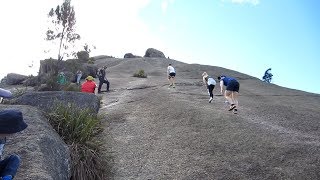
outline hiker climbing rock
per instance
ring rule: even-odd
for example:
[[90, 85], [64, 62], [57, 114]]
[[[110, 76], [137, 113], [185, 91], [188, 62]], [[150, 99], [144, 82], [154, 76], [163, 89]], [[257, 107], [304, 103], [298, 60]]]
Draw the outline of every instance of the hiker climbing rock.
[[206, 86], [209, 93], [210, 98], [209, 99], [209, 103], [211, 103], [213, 99], [213, 90], [216, 84], [216, 81], [205, 72], [204, 71], [202, 75], [203, 79], [203, 82]]
[[230, 105], [229, 111], [233, 111], [236, 115], [237, 114], [238, 98], [239, 89], [240, 85], [238, 81], [234, 78], [233, 77], [229, 77], [222, 75], [218, 77], [218, 79], [220, 82], [220, 86], [221, 90], [220, 91], [222, 95], [223, 93], [224, 86], [226, 86], [226, 89], [224, 93], [225, 98], [226, 98]]
[[167, 72], [169, 84], [169, 88], [171, 87], [175, 88], [175, 78], [176, 74], [175, 70], [172, 66], [172, 64], [169, 64], [167, 68]]

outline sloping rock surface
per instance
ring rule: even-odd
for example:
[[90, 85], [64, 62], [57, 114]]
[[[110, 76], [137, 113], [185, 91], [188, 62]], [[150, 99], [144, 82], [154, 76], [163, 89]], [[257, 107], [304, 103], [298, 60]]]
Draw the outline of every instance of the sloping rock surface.
[[[101, 59], [95, 63], [102, 65], [108, 65], [107, 75], [111, 85], [111, 92], [102, 95], [103, 106], [98, 113], [107, 113], [104, 135], [107, 149], [105, 153], [108, 158], [110, 167], [107, 175], [109, 179], [242, 179], [320, 179], [319, 171], [320, 167], [320, 113], [320, 95], [285, 88], [272, 84], [267, 84], [256, 78], [234, 71], [215, 66], [207, 66], [195, 64], [186, 64], [175, 60], [151, 58], [139, 58], [135, 59]], [[239, 113], [236, 115], [228, 111], [228, 106], [224, 103], [225, 99], [220, 94], [219, 84], [214, 91], [214, 99], [212, 103], [208, 103], [209, 98], [206, 88], [201, 82], [201, 74], [205, 71], [213, 77], [223, 74], [237, 78], [240, 82]], [[177, 72], [176, 80], [177, 84], [175, 89], [168, 89], [166, 70], [168, 63], [172, 63]], [[131, 75], [138, 69], [144, 69], [149, 77], [144, 79], [135, 78]]]

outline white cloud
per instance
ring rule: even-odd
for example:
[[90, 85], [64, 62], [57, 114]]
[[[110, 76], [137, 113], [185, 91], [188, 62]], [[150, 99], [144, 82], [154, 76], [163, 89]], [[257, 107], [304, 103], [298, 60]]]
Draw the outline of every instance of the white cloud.
[[259, 4], [260, 2], [260, 0], [221, 0], [224, 2], [229, 2], [237, 4], [251, 4], [255, 6]]
[[[123, 57], [124, 54], [130, 52], [134, 54], [143, 56], [147, 48], [151, 47], [162, 50], [165, 46], [161, 40], [154, 36], [149, 28], [141, 19], [140, 14], [141, 10], [149, 4], [150, 0], [92, 0], [88, 1], [72, 1], [76, 14], [77, 21], [76, 26], [77, 31], [81, 36], [83, 44], [84, 42], [95, 45], [97, 49], [92, 51], [92, 55], [111, 55], [117, 57]], [[25, 71], [33, 60], [35, 66], [39, 65], [39, 60], [51, 57], [55, 58], [57, 54], [53, 52], [57, 50], [52, 45], [52, 54], [44, 54], [43, 52], [48, 43], [44, 40], [47, 27], [47, 14], [51, 8], [55, 8], [59, 4], [63, 2], [62, 0], [38, 0], [35, 4], [28, 1], [20, 1], [20, 6], [15, 6], [15, 1], [7, 1], [1, 2], [1, 7], [15, 7], [15, 13], [12, 13], [12, 9], [8, 8], [3, 8], [0, 12], [1, 21], [3, 26], [0, 30], [0, 49], [2, 49], [2, 61], [9, 62], [1, 65], [0, 78], [6, 74], [12, 72], [27, 74], [31, 74]], [[10, 14], [10, 18], [4, 18], [9, 16]], [[35, 69], [35, 74], [38, 69]]]
[[152, 35], [147, 25], [140, 19], [140, 11], [148, 5], [150, 1], [148, 0], [116, 0], [112, 1], [96, 0], [89, 1], [76, 1], [78, 2], [75, 6], [78, 27], [79, 29], [79, 34], [82, 35], [84, 41], [94, 44], [97, 48], [93, 55], [104, 54], [119, 57], [123, 57], [124, 54], [130, 52], [134, 54], [141, 55], [143, 56], [146, 49], [150, 47], [158, 48], [158, 46], [162, 46], [161, 40]]
[[174, 2], [174, 0], [162, 0], [161, 7], [163, 15], [164, 14], [166, 14], [169, 4], [173, 4]]

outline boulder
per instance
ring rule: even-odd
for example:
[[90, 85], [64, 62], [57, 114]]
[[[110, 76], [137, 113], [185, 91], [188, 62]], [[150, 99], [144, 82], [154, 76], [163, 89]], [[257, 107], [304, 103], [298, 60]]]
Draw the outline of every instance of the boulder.
[[126, 53], [124, 56], [124, 58], [141, 58], [141, 56], [137, 56], [132, 54], [133, 53]]
[[27, 86], [31, 86], [34, 87], [38, 85], [39, 85], [40, 81], [40, 77], [39, 79], [38, 76], [31, 76], [29, 77], [25, 80], [23, 81], [23, 85]]
[[148, 48], [144, 56], [145, 57], [152, 57], [165, 58], [165, 57], [164, 53], [160, 51], [153, 48], [149, 48], [149, 50]]
[[91, 93], [87, 93], [68, 91], [43, 91], [39, 92], [28, 92], [12, 100], [11, 99], [11, 104], [28, 105], [37, 107], [43, 111], [47, 111], [51, 109], [57, 102], [64, 104], [68, 104], [69, 103], [74, 104], [78, 107], [83, 108], [88, 108], [95, 112], [96, 113], [98, 113], [100, 105], [100, 101], [99, 99], [95, 94]]
[[4, 156], [14, 153], [18, 154], [21, 158], [21, 163], [17, 173], [14, 179], [17, 180], [29, 180], [33, 179], [42, 180], [66, 180], [71, 178], [71, 164], [70, 153], [68, 147], [52, 127], [47, 120], [38, 109], [30, 106], [18, 105], [0, 105], [0, 110], [9, 109], [19, 109], [23, 114], [24, 119], [28, 126], [26, 129], [7, 138], [7, 143], [4, 150]]
[[[96, 73], [98, 69], [98, 67], [94, 64], [82, 63], [77, 59], [70, 59], [68, 60], [59, 62], [60, 71], [62, 71], [65, 73], [67, 80], [71, 82], [75, 82], [75, 76], [77, 71], [80, 70], [84, 73], [83, 74], [82, 78], [84, 78], [89, 75], [96, 77]], [[45, 60], [41, 60], [40, 63], [39, 74], [41, 83], [46, 83], [46, 82], [55, 69], [58, 65], [58, 60], [52, 59], [47, 59]]]
[[27, 76], [14, 73], [9, 73], [8, 75], [7, 73], [6, 83], [9, 85], [18, 85], [23, 83], [23, 81], [24, 81], [29, 77]]

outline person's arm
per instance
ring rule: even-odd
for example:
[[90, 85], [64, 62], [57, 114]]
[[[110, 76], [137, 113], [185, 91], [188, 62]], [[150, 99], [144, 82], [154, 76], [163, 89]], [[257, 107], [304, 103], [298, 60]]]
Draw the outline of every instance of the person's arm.
[[10, 91], [0, 88], [0, 97], [9, 98], [11, 98], [12, 97], [12, 93]]
[[203, 83], [206, 87], [207, 85], [207, 83], [204, 76], [203, 79]]
[[224, 87], [223, 82], [221, 79], [220, 84], [220, 91], [222, 95], [223, 93], [223, 85]]

